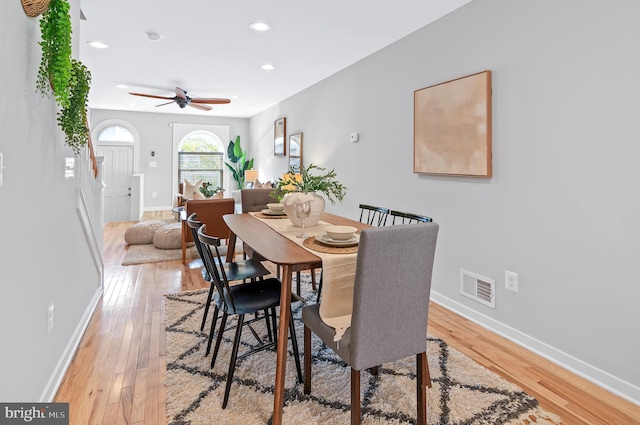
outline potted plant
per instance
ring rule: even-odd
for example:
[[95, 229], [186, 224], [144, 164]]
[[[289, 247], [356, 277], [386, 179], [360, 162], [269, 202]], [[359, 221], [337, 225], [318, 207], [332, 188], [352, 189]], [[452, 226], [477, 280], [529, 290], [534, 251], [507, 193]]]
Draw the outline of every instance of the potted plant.
[[243, 189], [245, 181], [245, 171], [253, 168], [253, 158], [247, 161], [247, 152], [242, 150], [240, 143], [240, 136], [237, 136], [235, 141], [230, 141], [227, 152], [230, 162], [225, 162], [225, 164], [231, 171], [234, 179], [238, 186], [238, 190]]
[[41, 35], [42, 40], [40, 44], [42, 51], [41, 62], [38, 72], [36, 87], [39, 92], [44, 95], [53, 94], [54, 98], [60, 107], [57, 118], [58, 124], [65, 134], [67, 143], [73, 150], [75, 154], [79, 154], [81, 148], [89, 142], [89, 131], [87, 123], [87, 104], [91, 78], [91, 73], [80, 61], [72, 59], [71, 38], [72, 29], [69, 11], [70, 6], [67, 0], [51, 0], [40, 21]]
[[211, 198], [212, 197], [217, 198], [221, 198], [223, 195], [224, 190], [223, 188], [219, 186], [215, 188], [214, 188], [212, 184], [208, 182], [203, 182], [202, 186], [199, 189], [203, 196], [207, 198]]
[[299, 202], [311, 201], [311, 213], [305, 221], [305, 226], [314, 226], [319, 220], [321, 215], [325, 208], [325, 196], [333, 205], [337, 201], [342, 202], [346, 193], [347, 188], [336, 179], [337, 174], [334, 169], [328, 170], [310, 163], [309, 167], [300, 167], [300, 175], [291, 170], [276, 182], [275, 189], [271, 195], [282, 201], [285, 208], [285, 212], [293, 224], [299, 228], [302, 222], [295, 216], [294, 209], [295, 204]]

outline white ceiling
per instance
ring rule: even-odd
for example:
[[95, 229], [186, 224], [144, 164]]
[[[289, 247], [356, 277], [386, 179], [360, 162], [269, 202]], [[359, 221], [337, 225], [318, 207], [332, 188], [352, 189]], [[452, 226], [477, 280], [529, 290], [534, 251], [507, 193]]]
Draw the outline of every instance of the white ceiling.
[[[407, 35], [470, 1], [466, 0], [396, 0], [392, 1], [350, 0], [325, 0], [319, 1], [287, 0], [81, 0], [81, 8], [86, 19], [80, 22], [80, 59], [92, 73], [89, 108], [189, 114], [232, 117], [250, 117], [327, 77]], [[176, 86], [183, 88], [191, 97], [236, 97], [227, 105], [213, 105], [213, 110], [204, 112], [188, 107], [181, 109], [175, 104], [158, 107], [162, 100], [132, 96], [129, 91], [172, 97]], [[248, 25], [255, 21], [266, 21], [272, 26], [271, 32], [255, 33]], [[86, 43], [92, 40], [97, 40], [109, 45], [107, 49], [94, 49]], [[161, 39], [155, 42], [147, 39], [148, 32], [160, 33]], [[272, 63], [277, 69], [268, 72], [261, 69], [263, 63]], [[127, 84], [127, 89], [115, 88], [116, 84]]]

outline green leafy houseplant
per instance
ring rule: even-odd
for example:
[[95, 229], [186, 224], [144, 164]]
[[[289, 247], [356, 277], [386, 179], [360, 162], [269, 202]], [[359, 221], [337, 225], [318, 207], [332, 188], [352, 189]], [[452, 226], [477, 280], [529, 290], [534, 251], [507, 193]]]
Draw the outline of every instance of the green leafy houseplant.
[[234, 179], [238, 185], [238, 189], [242, 189], [244, 187], [245, 179], [245, 171], [253, 168], [253, 158], [247, 161], [247, 152], [242, 150], [240, 143], [240, 136], [237, 136], [235, 141], [230, 141], [227, 151], [230, 162], [225, 162], [225, 165], [231, 170]]
[[91, 75], [87, 68], [80, 61], [72, 60], [72, 69], [71, 78], [69, 83], [70, 95], [67, 104], [59, 111], [57, 120], [60, 127], [64, 132], [66, 136], [66, 142], [73, 150], [76, 155], [80, 153], [80, 148], [87, 144], [89, 131], [87, 124], [87, 116], [86, 116], [88, 97], [90, 87]]
[[311, 164], [307, 167], [302, 166], [298, 179], [293, 170], [288, 171], [286, 180], [281, 178], [277, 181], [275, 189], [271, 195], [280, 200], [288, 193], [297, 192], [309, 193], [318, 192], [324, 194], [329, 201], [333, 204], [337, 201], [342, 202], [346, 193], [346, 187], [336, 180], [336, 173], [334, 168], [328, 171], [324, 168]]
[[208, 198], [213, 196], [219, 192], [223, 192], [224, 190], [223, 188], [218, 186], [217, 188], [214, 188], [212, 184], [208, 182], [203, 182], [202, 186], [198, 189], [203, 195], [204, 196]]
[[65, 134], [67, 143], [73, 150], [76, 155], [80, 153], [80, 148], [86, 145], [89, 139], [89, 130], [87, 124], [87, 104], [91, 78], [89, 70], [79, 61], [72, 59], [71, 54], [71, 36], [72, 30], [69, 12], [69, 4], [67, 0], [51, 0], [48, 8], [42, 16], [40, 23], [42, 40], [40, 44], [42, 51], [42, 56], [36, 83], [37, 90], [44, 95], [48, 95], [52, 92], [55, 100], [60, 106], [57, 119], [58, 124]]
[[69, 12], [69, 3], [65, 0], [51, 0], [48, 8], [42, 16], [40, 22], [41, 36], [42, 40], [40, 44], [42, 51], [41, 63], [38, 72], [36, 87], [43, 95], [48, 95], [52, 91], [57, 102], [63, 107], [67, 103], [69, 96], [68, 86], [72, 71], [71, 54], [72, 54], [71, 41], [72, 27]]

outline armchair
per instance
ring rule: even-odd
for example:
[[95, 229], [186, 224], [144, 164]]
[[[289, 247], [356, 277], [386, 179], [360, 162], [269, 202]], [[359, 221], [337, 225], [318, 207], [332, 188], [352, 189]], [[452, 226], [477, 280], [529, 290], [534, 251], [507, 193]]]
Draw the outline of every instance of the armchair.
[[[230, 231], [222, 217], [226, 214], [234, 214], [234, 200], [231, 198], [222, 198], [224, 199], [188, 200], [186, 203], [186, 216], [188, 217], [195, 213], [197, 214], [198, 220], [207, 226], [207, 230], [209, 235], [225, 240], [229, 240]], [[182, 223], [182, 260], [184, 264], [186, 260], [186, 245], [190, 242], [195, 242], [192, 233], [185, 220]]]

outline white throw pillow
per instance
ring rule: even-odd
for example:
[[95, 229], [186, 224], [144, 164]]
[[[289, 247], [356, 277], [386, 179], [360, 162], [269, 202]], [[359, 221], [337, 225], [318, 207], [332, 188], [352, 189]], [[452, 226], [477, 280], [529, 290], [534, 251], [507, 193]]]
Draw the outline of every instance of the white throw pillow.
[[194, 199], [194, 193], [199, 193], [200, 186], [201, 188], [202, 186], [202, 179], [201, 179], [194, 183], [191, 183], [188, 179], [184, 179], [184, 190], [183, 197], [187, 199]]

